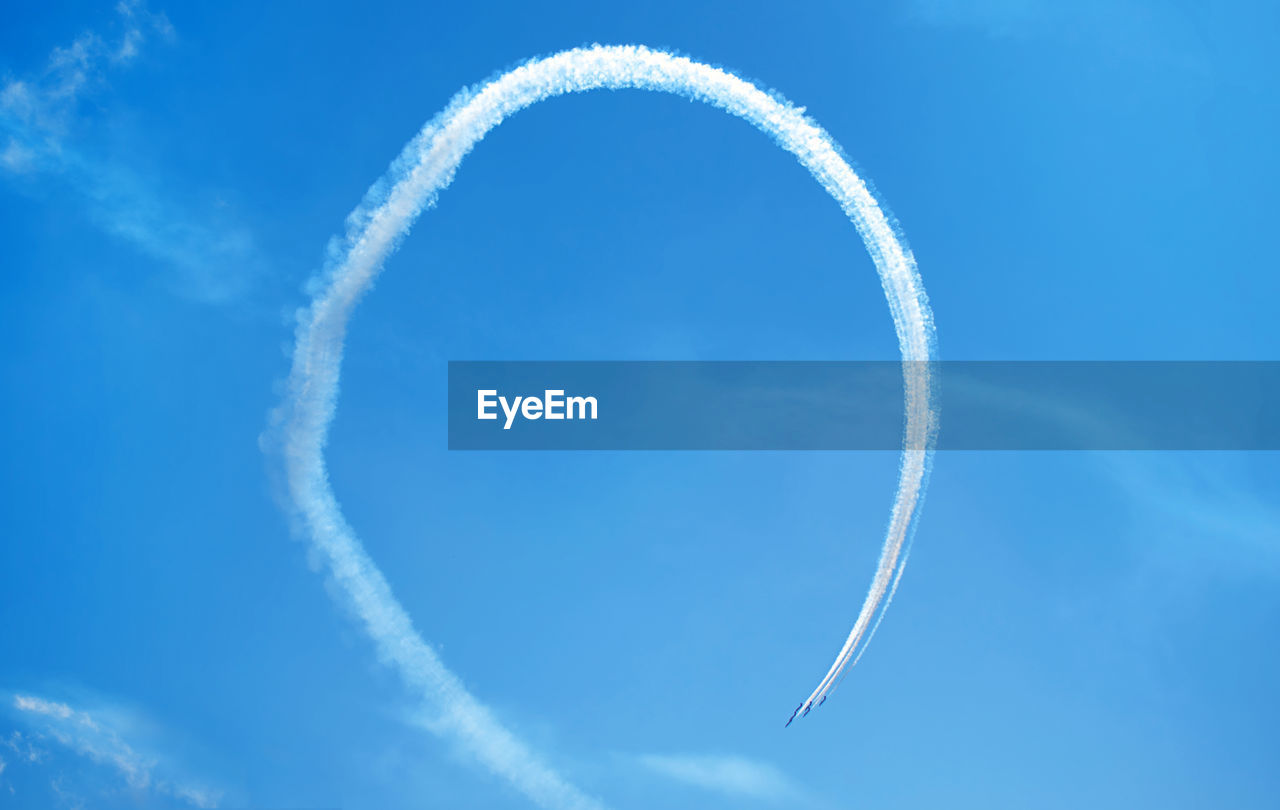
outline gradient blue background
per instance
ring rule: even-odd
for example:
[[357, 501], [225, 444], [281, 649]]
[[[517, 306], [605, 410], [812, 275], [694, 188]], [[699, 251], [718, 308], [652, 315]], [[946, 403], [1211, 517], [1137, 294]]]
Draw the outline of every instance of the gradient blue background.
[[[642, 42], [726, 66], [802, 104], [843, 145], [905, 227], [935, 309], [942, 355], [950, 359], [1278, 359], [1276, 248], [1279, 15], [1270, 3], [976, 1], [909, 4], [524, 4], [319, 6], [302, 2], [159, 6], [176, 30], [85, 92], [60, 137], [66, 149], [125, 173], [151, 224], [171, 221], [248, 236], [240, 252], [184, 265], [113, 231], [72, 172], [0, 173], [0, 688], [130, 707], [153, 730], [134, 743], [224, 791], [227, 807], [520, 808], [528, 802], [412, 723], [413, 704], [314, 571], [278, 503], [273, 462], [257, 446], [288, 365], [292, 313], [342, 219], [409, 137], [459, 89], [526, 58], [589, 42]], [[623, 91], [557, 99], [521, 113], [484, 140], [354, 314], [329, 457], [337, 497], [427, 640], [497, 714], [582, 787], [619, 808], [803, 807], [826, 808], [1275, 808], [1280, 801], [1280, 497], [1276, 454], [941, 454], [904, 585], [870, 651], [824, 708], [783, 732], [782, 723], [825, 670], [857, 612], [874, 564], [894, 486], [894, 453], [468, 454], [445, 451], [445, 362], [450, 359], [893, 359], [897, 346], [875, 272], [851, 225], [794, 160], [740, 120], [678, 98]], [[0, 67], [12, 78], [40, 72], [54, 47], [117, 23], [108, 3], [9, 4], [0, 31]], [[777, 770], [776, 796], [738, 796], [669, 779], [642, 764], [646, 755], [738, 755]], [[67, 753], [21, 769], [10, 759], [0, 806], [57, 806], [49, 785], [102, 767]], [[103, 806], [167, 806], [163, 795], [110, 795]], [[0, 714], [0, 737], [26, 721]]]

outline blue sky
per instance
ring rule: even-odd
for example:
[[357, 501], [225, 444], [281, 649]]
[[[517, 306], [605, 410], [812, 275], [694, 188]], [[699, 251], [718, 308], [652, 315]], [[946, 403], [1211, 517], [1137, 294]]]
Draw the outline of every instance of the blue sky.
[[[302, 2], [191, 7], [66, 3], [14, 4], [0, 30], [0, 236], [0, 340], [0, 807], [524, 808], [529, 802], [433, 733], [292, 533], [275, 460], [258, 444], [288, 368], [293, 316], [331, 235], [407, 140], [461, 88], [532, 56], [595, 41], [648, 43], [729, 68], [802, 104], [842, 145], [903, 223], [934, 306], [945, 359], [1275, 359], [1277, 278], [1268, 231], [1277, 208], [1275, 9], [1267, 5], [993, 1], [881, 4], [398, 7], [318, 9]], [[555, 99], [523, 112], [486, 138], [354, 314], [328, 462], [342, 506], [424, 637], [502, 722], [581, 789], [614, 807], [1273, 807], [1280, 796], [1276, 634], [1280, 619], [1280, 467], [1274, 454], [941, 453], [911, 563], [876, 643], [824, 708], [783, 732], [781, 724], [829, 663], [865, 593], [892, 497], [896, 456], [888, 453], [450, 453], [445, 449], [444, 364], [451, 359], [893, 359], [895, 337], [874, 270], [850, 224], [794, 160], [740, 120], [674, 97], [619, 91]]]

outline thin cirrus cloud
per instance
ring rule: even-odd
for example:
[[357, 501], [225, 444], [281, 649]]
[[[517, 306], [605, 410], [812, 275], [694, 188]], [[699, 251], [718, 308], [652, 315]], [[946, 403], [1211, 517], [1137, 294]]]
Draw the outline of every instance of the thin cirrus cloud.
[[175, 41], [175, 31], [164, 13], [150, 13], [138, 0], [126, 0], [117, 4], [112, 36], [87, 30], [68, 45], [53, 48], [42, 70], [22, 77], [6, 77], [0, 85], [0, 173], [13, 187], [40, 198], [53, 193], [68, 194], [91, 223], [168, 269], [168, 286], [183, 297], [211, 303], [226, 303], [243, 293], [262, 264], [249, 229], [231, 220], [223, 204], [210, 204], [202, 215], [196, 216], [163, 190], [160, 183], [108, 154], [99, 136], [102, 120], [82, 110], [87, 99], [105, 91], [110, 76], [132, 64], [151, 40]]
[[[0, 742], [22, 764], [33, 767], [52, 760], [54, 747], [70, 752], [114, 773], [123, 786], [136, 795], [152, 795], [188, 807], [217, 808], [220, 792], [179, 775], [175, 765], [139, 748], [139, 743], [125, 741], [125, 730], [144, 724], [122, 708], [102, 707], [90, 711], [27, 693], [18, 693], [11, 696], [9, 707], [14, 717], [26, 727], [26, 732], [14, 730]], [[59, 768], [48, 786], [53, 794], [74, 805], [88, 800], [79, 794], [86, 789], [71, 784], [65, 768]], [[6, 793], [15, 794], [14, 785], [5, 783]]]
[[646, 769], [665, 778], [708, 791], [721, 793], [733, 798], [774, 802], [786, 800], [795, 801], [801, 792], [779, 769], [770, 764], [739, 756], [727, 755], [702, 755], [688, 754], [666, 755], [638, 755], [637, 762]]

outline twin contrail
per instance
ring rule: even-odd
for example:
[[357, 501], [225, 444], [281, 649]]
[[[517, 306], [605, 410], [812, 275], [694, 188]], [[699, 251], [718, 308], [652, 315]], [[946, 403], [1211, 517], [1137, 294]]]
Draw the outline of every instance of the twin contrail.
[[[877, 268], [890, 307], [904, 361], [933, 360], [934, 334], [931, 311], [915, 263], [893, 224], [826, 132], [790, 103], [720, 69], [641, 46], [593, 46], [530, 61], [482, 85], [462, 91], [409, 144], [348, 219], [346, 236], [331, 241], [329, 256], [310, 305], [299, 312], [294, 355], [286, 398], [276, 417], [280, 426], [289, 493], [317, 550], [377, 647], [378, 653], [434, 710], [431, 729], [459, 744], [537, 804], [557, 808], [598, 808], [603, 805], [563, 779], [493, 717], [425, 642], [347, 522], [330, 487], [323, 453], [335, 409], [346, 325], [353, 308], [424, 209], [434, 203], [474, 145], [510, 115], [547, 98], [586, 90], [631, 88], [671, 93], [707, 103], [750, 122], [795, 156], [837, 202], [858, 229]], [[906, 434], [897, 492], [877, 570], [852, 631], [826, 676], [800, 708], [806, 711], [824, 698], [863, 640], [886, 596], [892, 596], [926, 485], [936, 424], [928, 362], [904, 362]]]

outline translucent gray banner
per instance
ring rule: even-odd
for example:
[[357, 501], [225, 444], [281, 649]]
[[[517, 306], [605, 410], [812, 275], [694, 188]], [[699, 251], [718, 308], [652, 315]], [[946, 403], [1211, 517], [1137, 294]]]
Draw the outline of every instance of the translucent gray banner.
[[[895, 361], [741, 362], [596, 362], [449, 362], [448, 441], [452, 450], [897, 450], [903, 447], [903, 363]], [[938, 450], [1280, 450], [1276, 406], [1280, 401], [1280, 362], [1006, 362], [948, 361], [929, 363], [940, 420]]]

